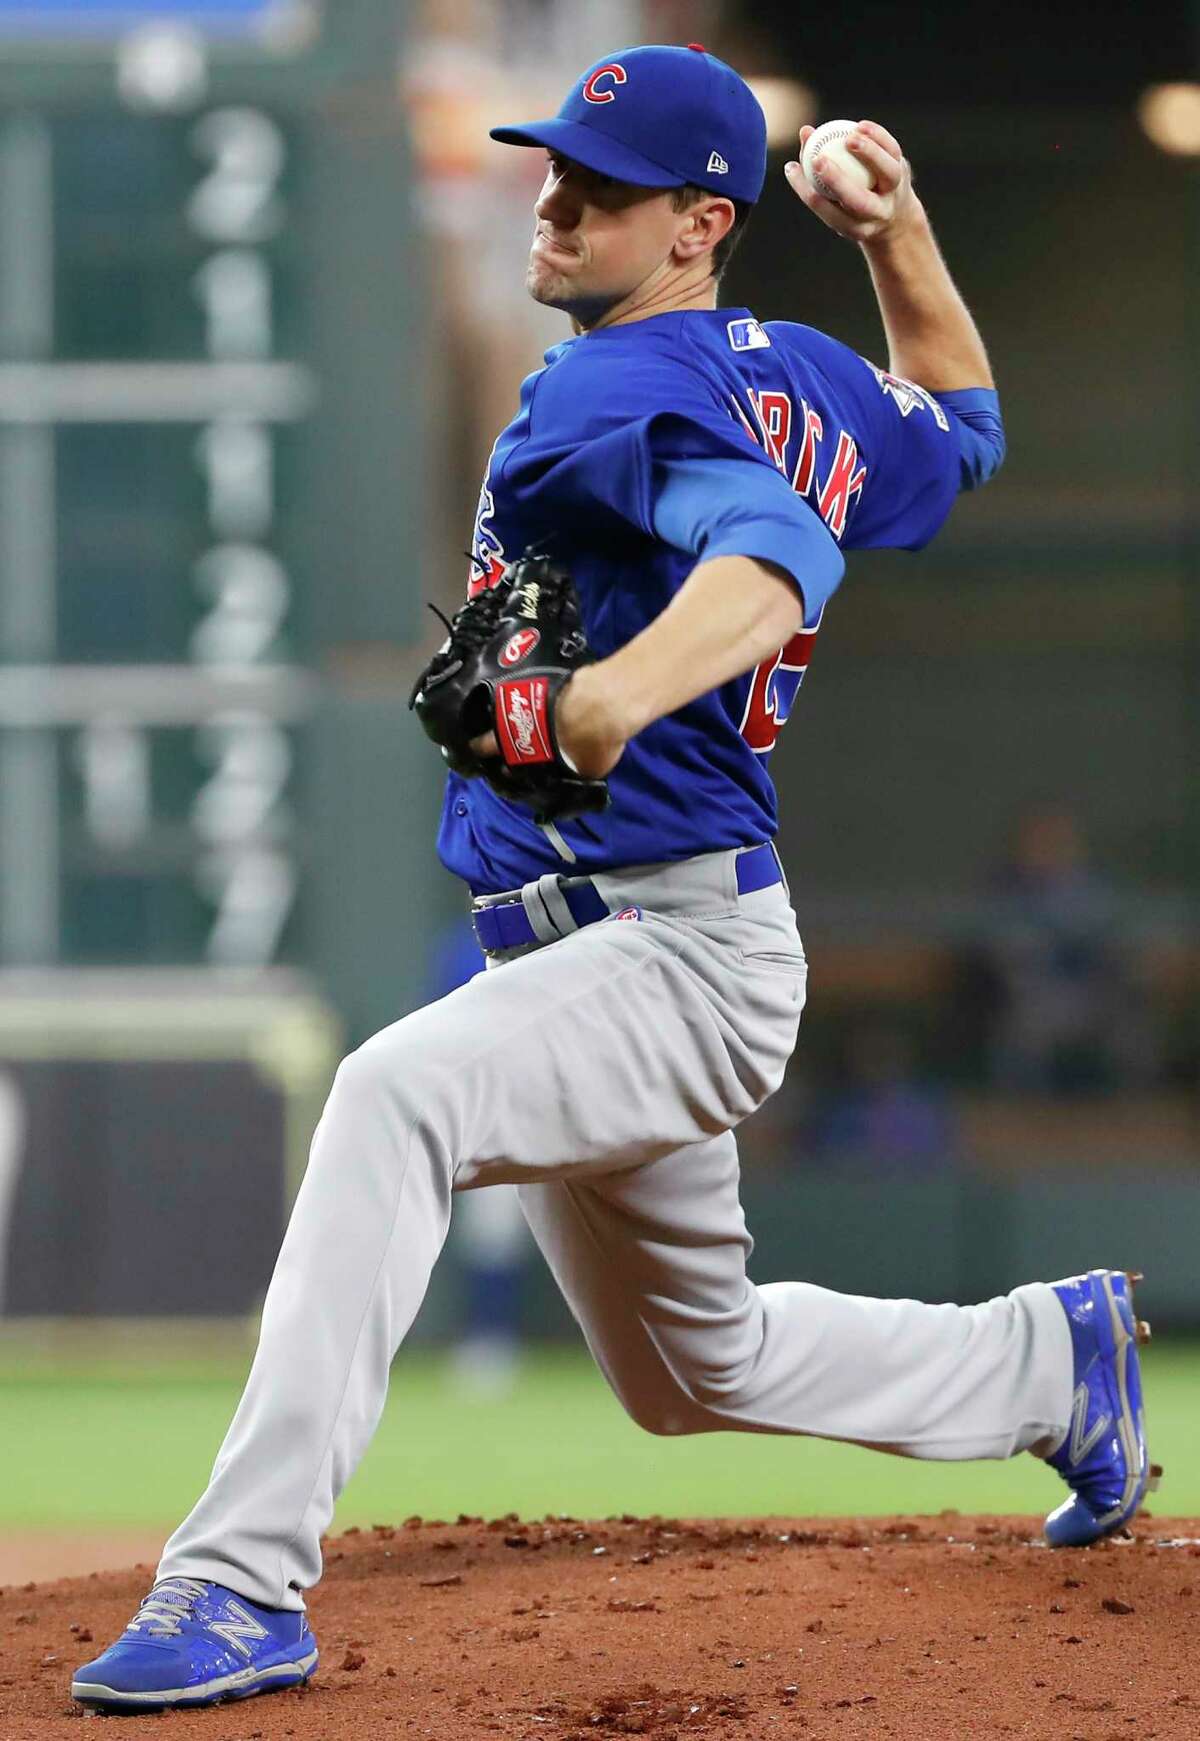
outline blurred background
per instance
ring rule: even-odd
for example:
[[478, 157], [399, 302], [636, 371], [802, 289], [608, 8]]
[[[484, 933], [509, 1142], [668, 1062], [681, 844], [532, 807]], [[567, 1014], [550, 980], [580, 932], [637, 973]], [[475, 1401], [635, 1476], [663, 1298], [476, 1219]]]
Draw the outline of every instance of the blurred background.
[[[491, 145], [488, 126], [551, 112], [584, 65], [634, 41], [703, 41], [754, 80], [772, 127], [769, 183], [722, 300], [827, 329], [876, 361], [887, 359], [863, 264], [797, 205], [780, 174], [802, 121], [872, 115], [897, 133], [994, 361], [1010, 440], [1006, 469], [921, 555], [854, 555], [773, 768], [782, 796], [782, 848], [811, 962], [810, 1002], [787, 1085], [741, 1135], [755, 1278], [804, 1277], [849, 1291], [967, 1300], [1095, 1263], [1144, 1266], [1146, 1312], [1174, 1335], [1151, 1363], [1151, 1408], [1178, 1456], [1164, 1509], [1200, 1511], [1191, 1461], [1200, 1329], [1200, 526], [1195, 479], [1200, 440], [1200, 10], [1190, 5], [860, 4], [847, 13], [731, 0], [0, 0], [0, 1580], [148, 1556], [201, 1486], [233, 1405], [307, 1139], [341, 1051], [479, 969], [460, 893], [433, 855], [440, 765], [405, 709], [411, 681], [441, 635], [423, 600], [455, 608], [485, 459], [526, 375], [566, 326], [522, 291], [539, 156]], [[506, 1191], [465, 1195], [376, 1444], [341, 1507], [340, 1522], [496, 1510], [787, 1512], [1041, 1506], [1054, 1480], [1032, 1462], [947, 1471], [792, 1441], [651, 1441], [624, 1422], [587, 1361]]]

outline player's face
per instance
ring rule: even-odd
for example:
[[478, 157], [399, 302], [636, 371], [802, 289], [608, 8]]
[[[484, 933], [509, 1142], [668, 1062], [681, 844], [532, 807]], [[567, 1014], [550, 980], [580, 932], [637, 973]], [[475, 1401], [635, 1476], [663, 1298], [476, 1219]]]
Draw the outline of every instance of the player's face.
[[672, 208], [670, 191], [637, 187], [588, 169], [554, 153], [549, 153], [545, 183], [535, 207], [536, 223], [526, 280], [530, 295], [540, 303], [566, 310], [585, 326], [630, 295], [668, 261], [687, 218]]

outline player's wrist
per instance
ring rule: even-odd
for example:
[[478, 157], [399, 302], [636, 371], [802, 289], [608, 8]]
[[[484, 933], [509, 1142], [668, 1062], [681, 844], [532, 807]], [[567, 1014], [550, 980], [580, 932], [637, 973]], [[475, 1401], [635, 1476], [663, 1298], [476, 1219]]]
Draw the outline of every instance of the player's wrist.
[[893, 260], [905, 250], [910, 250], [914, 242], [919, 246], [935, 246], [932, 229], [927, 213], [915, 191], [911, 191], [903, 207], [889, 224], [868, 238], [860, 240], [859, 246], [868, 258], [877, 261]]
[[560, 692], [555, 710], [555, 730], [561, 752], [583, 776], [601, 779], [615, 765], [632, 733], [618, 686], [612, 683], [608, 671], [609, 661], [602, 661], [579, 668]]

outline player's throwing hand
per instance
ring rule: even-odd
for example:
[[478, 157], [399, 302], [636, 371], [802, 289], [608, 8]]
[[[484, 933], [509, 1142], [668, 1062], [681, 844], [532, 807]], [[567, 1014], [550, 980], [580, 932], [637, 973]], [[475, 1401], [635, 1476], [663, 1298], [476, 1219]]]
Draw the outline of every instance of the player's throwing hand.
[[[813, 164], [824, 183], [836, 191], [836, 200], [818, 193], [797, 159], [786, 163], [784, 173], [794, 193], [821, 221], [840, 235], [858, 242], [873, 242], [895, 234], [916, 214], [920, 207], [913, 190], [911, 169], [897, 140], [880, 124], [864, 119], [846, 142], [846, 150], [869, 170], [875, 182], [874, 190], [860, 184], [837, 160], [836, 154], [818, 155]], [[799, 130], [800, 153], [815, 129], [808, 125]]]

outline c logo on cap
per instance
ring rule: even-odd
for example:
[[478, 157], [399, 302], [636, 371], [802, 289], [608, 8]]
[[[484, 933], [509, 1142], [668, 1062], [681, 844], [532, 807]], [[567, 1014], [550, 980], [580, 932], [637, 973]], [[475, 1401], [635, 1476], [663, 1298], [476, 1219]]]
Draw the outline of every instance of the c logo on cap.
[[616, 63], [610, 63], [595, 70], [589, 77], [584, 85], [582, 95], [586, 101], [596, 104], [610, 103], [615, 100], [615, 94], [611, 89], [599, 90], [600, 81], [609, 78], [618, 86], [627, 83], [627, 75], [623, 67]]

